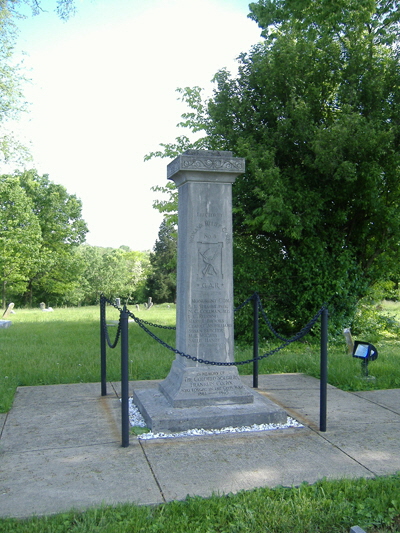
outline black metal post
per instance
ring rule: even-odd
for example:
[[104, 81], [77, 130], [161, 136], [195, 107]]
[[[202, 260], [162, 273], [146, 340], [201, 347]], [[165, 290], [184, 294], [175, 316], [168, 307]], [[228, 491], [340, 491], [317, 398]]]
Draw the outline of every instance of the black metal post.
[[253, 365], [253, 388], [258, 388], [258, 373], [259, 375], [258, 361], [259, 345], [258, 347], [259, 335], [259, 308], [258, 295], [256, 292], [253, 297], [253, 360], [254, 358]]
[[106, 302], [104, 296], [100, 296], [100, 338], [101, 360], [101, 395], [106, 397], [107, 393], [106, 372], [106, 342], [105, 333], [104, 329], [106, 320], [106, 310], [105, 312]]
[[328, 309], [324, 308], [321, 315], [321, 328], [320, 351], [320, 431], [325, 433], [327, 424], [327, 390], [328, 368]]
[[369, 373], [368, 368], [368, 362], [369, 362], [367, 358], [361, 360], [361, 372], [363, 377], [368, 377]]
[[129, 314], [125, 305], [120, 315], [121, 327], [121, 415], [122, 425], [121, 429], [122, 441], [122, 447], [129, 447], [129, 375], [128, 352], [128, 320]]

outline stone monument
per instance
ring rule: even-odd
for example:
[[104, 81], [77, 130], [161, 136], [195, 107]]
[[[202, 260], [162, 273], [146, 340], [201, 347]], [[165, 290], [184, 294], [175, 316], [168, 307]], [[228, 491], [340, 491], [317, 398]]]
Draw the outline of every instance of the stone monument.
[[232, 237], [232, 186], [236, 177], [245, 171], [245, 160], [233, 157], [231, 152], [204, 151], [188, 150], [168, 165], [167, 177], [174, 181], [179, 190], [178, 212], [177, 324], [176, 348], [195, 359], [187, 358], [178, 354], [166, 379], [160, 383], [159, 389], [135, 390], [134, 400], [150, 428], [157, 432], [163, 431], [172, 432], [195, 428], [214, 429], [233, 425], [237, 426], [254, 424], [286, 422], [287, 413], [264, 397], [243, 385], [236, 366], [228, 364], [234, 362], [234, 321]]

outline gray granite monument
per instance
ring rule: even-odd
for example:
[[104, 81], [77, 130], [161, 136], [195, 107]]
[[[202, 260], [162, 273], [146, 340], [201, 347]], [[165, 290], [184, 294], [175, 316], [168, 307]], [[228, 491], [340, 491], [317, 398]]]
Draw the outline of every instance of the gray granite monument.
[[173, 180], [178, 188], [178, 248], [176, 349], [196, 359], [187, 358], [178, 354], [166, 379], [161, 382], [158, 389], [135, 390], [134, 400], [150, 428], [156, 432], [172, 432], [195, 428], [214, 429], [230, 426], [286, 422], [287, 413], [264, 397], [243, 385], [236, 366], [219, 364], [234, 362], [234, 324], [232, 237], [232, 186], [236, 177], [245, 171], [245, 160], [233, 157], [231, 152], [202, 151], [188, 150], [168, 165], [168, 178]]

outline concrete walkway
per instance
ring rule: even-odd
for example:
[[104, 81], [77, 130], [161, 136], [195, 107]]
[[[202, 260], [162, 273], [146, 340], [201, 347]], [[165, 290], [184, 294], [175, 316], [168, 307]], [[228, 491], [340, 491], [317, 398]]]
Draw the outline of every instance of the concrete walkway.
[[[138, 440], [132, 435], [129, 448], [121, 448], [119, 383], [110, 383], [107, 397], [100, 397], [100, 384], [77, 384], [18, 388], [12, 410], [0, 416], [0, 517], [28, 517], [122, 502], [141, 504], [157, 504], [192, 495], [209, 496], [213, 493], [225, 493], [264, 486], [297, 485], [304, 481], [313, 482], [322, 478], [371, 477], [400, 471], [400, 389], [350, 393], [329, 386], [327, 429], [326, 433], [319, 433], [319, 380], [301, 374], [260, 375], [258, 390], [285, 408], [289, 414], [306, 425], [302, 428], [255, 433], [230, 434], [158, 440]], [[149, 387], [152, 382], [134, 382], [130, 387]], [[245, 376], [242, 380], [251, 387], [252, 376]]]

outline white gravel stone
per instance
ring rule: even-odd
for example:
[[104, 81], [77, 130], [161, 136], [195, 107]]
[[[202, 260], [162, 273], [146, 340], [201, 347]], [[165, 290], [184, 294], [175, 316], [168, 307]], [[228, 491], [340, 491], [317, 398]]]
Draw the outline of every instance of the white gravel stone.
[[[208, 430], [195, 428], [193, 429], [178, 433], [156, 433], [148, 432], [137, 436], [138, 439], [144, 440], [166, 438], [173, 438], [189, 436], [198, 436], [219, 434], [228, 433], [234, 433], [262, 431], [269, 431], [278, 429], [297, 428], [305, 427], [296, 420], [288, 416], [286, 424], [265, 424], [237, 427], [227, 427], [219, 429], [212, 429]], [[131, 427], [141, 427], [145, 428], [146, 424], [136, 405], [133, 402], [131, 397], [129, 400], [129, 416]]]

